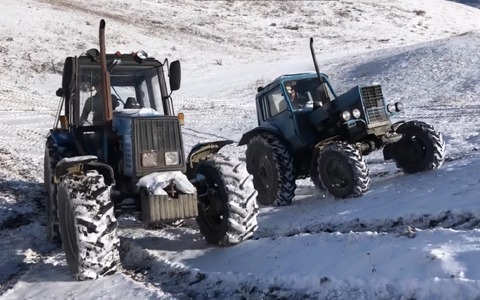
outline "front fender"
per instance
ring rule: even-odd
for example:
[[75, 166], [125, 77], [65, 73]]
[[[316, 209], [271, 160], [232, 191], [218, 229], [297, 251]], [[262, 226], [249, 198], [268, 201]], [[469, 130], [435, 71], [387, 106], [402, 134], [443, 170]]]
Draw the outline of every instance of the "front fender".
[[86, 155], [88, 156], [80, 156], [62, 159], [57, 165], [54, 172], [54, 182], [58, 183], [61, 177], [67, 174], [76, 173], [84, 174], [91, 170], [95, 170], [99, 172], [104, 178], [106, 185], [114, 185], [115, 183], [114, 173], [112, 167], [108, 165], [103, 163], [99, 163], [96, 156]]
[[53, 145], [58, 149], [61, 149], [65, 151], [69, 151], [71, 152], [75, 150], [75, 146], [74, 142], [75, 138], [71, 131], [66, 130], [62, 130], [54, 129], [49, 132], [47, 136], [47, 140], [50, 140]]
[[406, 121], [402, 120], [403, 121], [399, 121], [391, 125], [392, 130], [395, 132], [397, 131], [399, 127], [406, 123]]
[[193, 179], [196, 168], [201, 160], [206, 159], [209, 155], [213, 154], [218, 153], [220, 149], [227, 145], [234, 143], [232, 140], [223, 140], [219, 141], [209, 142], [204, 143], [200, 143], [194, 146], [187, 157], [187, 177]]

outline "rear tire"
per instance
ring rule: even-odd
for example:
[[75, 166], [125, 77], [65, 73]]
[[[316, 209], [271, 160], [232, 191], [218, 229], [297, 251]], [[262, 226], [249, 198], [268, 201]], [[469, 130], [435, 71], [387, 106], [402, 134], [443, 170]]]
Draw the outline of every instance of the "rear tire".
[[252, 181], [252, 177], [246, 170], [245, 163], [230, 159], [220, 154], [210, 155], [206, 161], [202, 161], [198, 166], [197, 173], [206, 177], [206, 185], [197, 187], [197, 191], [199, 199], [199, 214], [196, 219], [201, 232], [209, 243], [225, 246], [239, 243], [251, 237], [257, 228], [257, 222], [258, 206], [256, 202], [256, 197], [257, 193], [254, 188]]
[[295, 194], [296, 185], [295, 180], [296, 179], [293, 162], [293, 157], [283, 143], [271, 136], [268, 137], [256, 136], [250, 140], [247, 147], [246, 154], [247, 169], [253, 176], [253, 182], [256, 190], [258, 191], [257, 202], [262, 205], [272, 205], [282, 206], [291, 204]]
[[117, 234], [117, 221], [114, 215], [114, 208], [113, 203], [110, 199], [110, 186], [105, 185], [103, 176], [94, 171], [85, 175], [67, 174], [62, 177], [58, 186], [58, 205], [60, 232], [68, 266], [78, 280], [92, 280], [115, 273], [120, 260], [119, 255], [119, 240]]
[[443, 163], [445, 159], [445, 143], [442, 134], [438, 132], [430, 125], [426, 123], [418, 121], [410, 121], [401, 125], [397, 130], [397, 132], [403, 134], [402, 139], [396, 143], [392, 144], [391, 147], [393, 158], [396, 162], [398, 167], [402, 169], [406, 173], [414, 173], [436, 169], [438, 169]]
[[362, 195], [368, 190], [370, 183], [369, 171], [363, 157], [358, 149], [352, 145], [344, 142], [331, 142], [323, 147], [320, 152], [317, 162], [318, 167], [319, 181], [324, 188], [331, 194], [337, 198], [358, 197]]

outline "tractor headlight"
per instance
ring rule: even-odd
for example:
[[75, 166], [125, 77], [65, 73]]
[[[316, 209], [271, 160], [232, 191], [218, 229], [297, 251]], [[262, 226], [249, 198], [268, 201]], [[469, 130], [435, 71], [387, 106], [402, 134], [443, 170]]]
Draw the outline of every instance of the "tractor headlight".
[[350, 120], [351, 116], [351, 113], [348, 111], [343, 111], [341, 115], [341, 118], [345, 121], [346, 121]]
[[397, 112], [403, 111], [404, 109], [403, 103], [401, 102], [396, 102], [395, 104], [395, 108]]
[[358, 119], [359, 117], [360, 119], [361, 113], [359, 109], [358, 109], [354, 109], [352, 112], [353, 117]]
[[141, 163], [142, 167], [154, 167], [158, 165], [157, 153], [152, 151], [150, 152], [142, 153], [141, 158]]
[[178, 151], [168, 151], [170, 152], [165, 152], [165, 165], [169, 166], [170, 165], [178, 165], [179, 163], [179, 155]]
[[390, 113], [394, 113], [396, 111], [395, 104], [391, 104], [393, 103], [387, 105], [387, 111]]

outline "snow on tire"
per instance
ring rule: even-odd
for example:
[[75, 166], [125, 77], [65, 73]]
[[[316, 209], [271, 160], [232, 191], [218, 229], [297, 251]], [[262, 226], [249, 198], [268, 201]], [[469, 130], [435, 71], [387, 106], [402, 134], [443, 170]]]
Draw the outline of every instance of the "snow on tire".
[[322, 185], [329, 193], [338, 198], [346, 198], [352, 196], [357, 197], [362, 195], [368, 190], [370, 183], [369, 171], [361, 153], [355, 146], [345, 142], [332, 142], [327, 144], [321, 149], [317, 162], [319, 181]]
[[84, 175], [69, 174], [62, 176], [57, 191], [60, 229], [60, 233], [63, 247], [69, 267], [78, 280], [84, 280], [95, 279], [115, 273], [120, 260], [119, 255], [119, 239], [117, 235], [117, 221], [114, 215], [114, 207], [110, 197], [111, 186], [106, 185], [103, 177], [94, 170]]
[[258, 227], [257, 222], [258, 206], [256, 202], [257, 193], [253, 186], [252, 177], [247, 171], [244, 162], [241, 162], [236, 159], [228, 158], [219, 153], [208, 157], [208, 159], [200, 163], [196, 173], [206, 176], [206, 184], [205, 188], [198, 190], [199, 195], [199, 213], [197, 220], [201, 232], [209, 243], [216, 244], [224, 246], [238, 243], [246, 239], [250, 238]]

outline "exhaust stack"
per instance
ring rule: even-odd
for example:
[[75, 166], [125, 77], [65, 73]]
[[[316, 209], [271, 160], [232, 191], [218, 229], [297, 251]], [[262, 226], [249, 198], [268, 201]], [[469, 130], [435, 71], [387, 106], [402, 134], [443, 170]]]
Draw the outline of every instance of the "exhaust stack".
[[313, 46], [313, 38], [310, 38], [310, 48], [313, 61], [315, 68], [320, 84], [316, 91], [316, 93], [321, 102], [323, 107], [328, 108], [330, 105], [330, 99], [328, 93], [326, 84], [323, 79], [320, 73]]
[[110, 125], [113, 117], [112, 108], [111, 94], [110, 83], [110, 76], [109, 72], [107, 68], [106, 57], [105, 34], [105, 26], [106, 24], [104, 18], [100, 22], [99, 31], [100, 57], [102, 85], [103, 89], [103, 94], [104, 120], [107, 126]]

